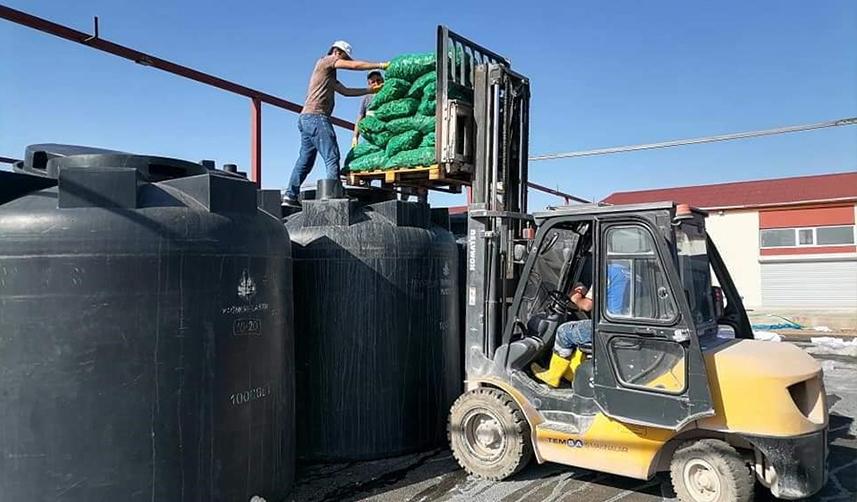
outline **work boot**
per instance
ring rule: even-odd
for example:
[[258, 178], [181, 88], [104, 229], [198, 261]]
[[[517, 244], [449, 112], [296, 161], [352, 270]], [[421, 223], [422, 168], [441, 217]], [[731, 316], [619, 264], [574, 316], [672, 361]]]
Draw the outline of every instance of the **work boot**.
[[577, 368], [581, 365], [585, 358], [584, 353], [580, 350], [576, 350], [571, 357], [568, 367], [563, 374], [563, 378], [564, 378], [568, 381], [573, 383], [574, 375]]
[[547, 384], [549, 386], [554, 388], [558, 387], [561, 379], [563, 375], [568, 368], [571, 360], [562, 357], [554, 352], [551, 357], [549, 368], [545, 369], [536, 363], [531, 364], [531, 368], [535, 377]]
[[294, 208], [300, 208], [302, 207], [301, 203], [299, 199], [295, 199], [288, 196], [284, 196], [282, 200], [283, 205]]

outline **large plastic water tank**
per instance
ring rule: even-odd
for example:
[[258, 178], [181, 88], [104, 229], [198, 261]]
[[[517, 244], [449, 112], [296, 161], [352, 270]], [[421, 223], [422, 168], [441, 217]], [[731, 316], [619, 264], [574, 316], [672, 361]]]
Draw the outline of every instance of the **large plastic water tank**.
[[256, 494], [276, 501], [291, 488], [294, 466], [293, 323], [289, 240], [281, 221], [257, 209], [255, 186], [243, 178], [179, 160], [114, 153], [85, 154], [86, 150], [31, 147], [15, 172], [0, 172], [0, 485], [1, 500], [124, 501], [248, 501]]
[[352, 192], [353, 199], [304, 200], [303, 211], [288, 217], [287, 226], [293, 245], [295, 287], [296, 357], [298, 457], [313, 460], [351, 460], [380, 458], [429, 448], [444, 443], [446, 417], [451, 403], [460, 393], [462, 385], [459, 358], [457, 249], [452, 235], [447, 229], [432, 223], [428, 205], [391, 200], [376, 202], [372, 192]]

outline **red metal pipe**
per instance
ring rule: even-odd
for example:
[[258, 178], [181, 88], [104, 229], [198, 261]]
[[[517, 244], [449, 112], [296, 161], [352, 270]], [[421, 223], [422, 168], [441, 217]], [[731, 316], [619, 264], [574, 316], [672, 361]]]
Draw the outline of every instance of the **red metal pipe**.
[[250, 178], [257, 186], [261, 188], [262, 166], [262, 117], [261, 100], [254, 98], [251, 102], [251, 161]]
[[[127, 59], [145, 66], [149, 66], [233, 93], [248, 97], [296, 113], [300, 113], [302, 106], [293, 102], [181, 65], [109, 41], [99, 37], [70, 28], [24, 12], [0, 5], [0, 17], [18, 24]], [[331, 117], [331, 123], [353, 131], [354, 126], [352, 122], [335, 117]]]
[[566, 203], [570, 200], [581, 203], [588, 203], [592, 201], [581, 198], [556, 190], [531, 182], [528, 182], [528, 187], [545, 193], [559, 197], [565, 199]]

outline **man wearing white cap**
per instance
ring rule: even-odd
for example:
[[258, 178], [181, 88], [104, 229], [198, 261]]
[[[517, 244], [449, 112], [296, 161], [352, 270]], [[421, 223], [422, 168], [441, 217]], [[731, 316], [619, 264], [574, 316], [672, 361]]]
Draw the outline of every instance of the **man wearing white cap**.
[[337, 69], [362, 71], [385, 69], [389, 63], [376, 63], [352, 60], [352, 46], [344, 41], [338, 41], [333, 43], [327, 55], [318, 60], [311, 75], [305, 103], [299, 117], [298, 127], [301, 134], [301, 147], [299, 156], [292, 173], [285, 200], [287, 204], [297, 205], [300, 186], [311, 171], [318, 153], [322, 155], [326, 168], [326, 178], [338, 180], [340, 155], [336, 138], [330, 118], [334, 108], [334, 97], [336, 92], [344, 96], [357, 97], [377, 92], [378, 87], [356, 88], [348, 88], [337, 80]]

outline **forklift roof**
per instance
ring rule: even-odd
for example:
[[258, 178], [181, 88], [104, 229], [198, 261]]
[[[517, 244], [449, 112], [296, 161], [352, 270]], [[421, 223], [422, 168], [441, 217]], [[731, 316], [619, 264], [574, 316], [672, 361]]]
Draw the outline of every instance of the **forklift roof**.
[[[538, 212], [533, 215], [537, 222], [560, 216], [589, 215], [597, 215], [660, 210], [671, 210], [676, 207], [676, 203], [672, 201], [664, 201], [647, 203], [615, 205], [600, 203], [578, 204], [566, 206], [548, 207], [548, 211]], [[707, 213], [692, 207], [694, 212], [705, 215]]]

